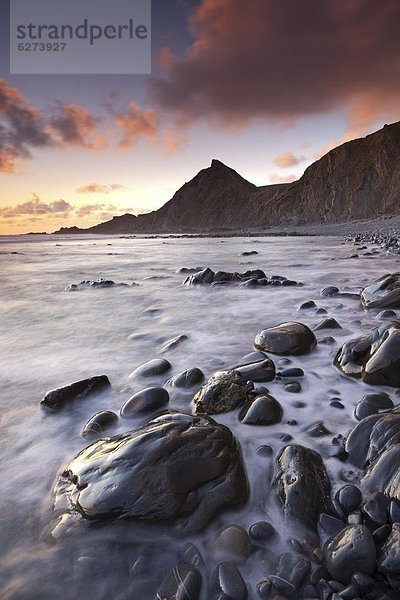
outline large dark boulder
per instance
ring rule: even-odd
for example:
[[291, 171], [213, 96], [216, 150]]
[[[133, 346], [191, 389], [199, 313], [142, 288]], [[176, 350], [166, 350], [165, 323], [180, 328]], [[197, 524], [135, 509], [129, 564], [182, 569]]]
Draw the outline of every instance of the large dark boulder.
[[396, 273], [392, 274], [386, 274], [377, 279], [361, 291], [361, 301], [366, 308], [377, 308], [400, 307], [400, 273]]
[[193, 398], [193, 407], [195, 413], [217, 414], [230, 411], [240, 406], [249, 399], [248, 390], [245, 380], [239, 371], [234, 370], [224, 371], [215, 373], [201, 388]]
[[380, 456], [367, 471], [362, 481], [363, 487], [373, 492], [382, 492], [390, 498], [400, 500], [400, 443], [388, 447]]
[[275, 478], [278, 497], [283, 507], [286, 517], [292, 519], [310, 529], [316, 529], [317, 521], [320, 514], [328, 511], [330, 492], [330, 481], [321, 456], [314, 450], [298, 445], [289, 445], [284, 447], [277, 457], [278, 470]]
[[82, 399], [103, 391], [110, 387], [110, 382], [107, 376], [101, 375], [82, 380], [68, 384], [60, 388], [47, 392], [41, 401], [41, 405], [47, 408], [54, 409], [60, 409], [66, 404], [77, 399]]
[[369, 576], [374, 572], [376, 563], [376, 551], [374, 541], [372, 535], [366, 526], [360, 524], [358, 525], [351, 525], [341, 530], [332, 538], [327, 543], [324, 548], [325, 558], [325, 564], [332, 578], [345, 584], [349, 582], [354, 572], [361, 572]]
[[280, 355], [300, 355], [308, 353], [314, 348], [317, 342], [314, 334], [306, 325], [296, 322], [286, 322], [263, 330], [257, 334], [254, 344], [255, 348], [262, 351], [269, 352]]
[[76, 513], [89, 520], [127, 518], [148, 521], [173, 521], [180, 532], [200, 530], [218, 509], [242, 503], [247, 499], [248, 490], [246, 474], [237, 442], [229, 429], [208, 417], [169, 412], [155, 418], [139, 429], [97, 441], [80, 452], [62, 471], [55, 486], [55, 509]]
[[396, 321], [384, 323], [372, 331], [369, 335], [363, 336], [347, 341], [338, 352], [333, 363], [346, 375], [361, 379], [367, 384], [400, 387], [400, 323]]
[[361, 420], [350, 432], [347, 437], [345, 448], [349, 455], [349, 460], [356, 466], [361, 469], [366, 469], [390, 447], [400, 443], [400, 413], [398, 407], [390, 411], [369, 416]]

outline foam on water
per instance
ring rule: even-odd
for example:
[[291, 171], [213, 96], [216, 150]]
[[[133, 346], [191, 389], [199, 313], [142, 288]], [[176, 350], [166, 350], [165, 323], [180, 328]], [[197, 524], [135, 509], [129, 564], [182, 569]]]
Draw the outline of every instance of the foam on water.
[[[132, 394], [151, 384], [163, 384], [172, 374], [153, 379], [131, 380], [128, 375], [139, 365], [155, 356], [164, 341], [183, 333], [190, 338], [164, 356], [172, 362], [174, 374], [196, 365], [208, 376], [218, 369], [234, 365], [252, 349], [254, 337], [260, 329], [288, 320], [299, 320], [313, 327], [323, 318], [312, 311], [297, 311], [299, 304], [312, 298], [343, 326], [343, 330], [321, 330], [317, 336], [334, 335], [337, 345], [319, 347], [308, 356], [292, 358], [291, 365], [304, 369], [301, 394], [285, 393], [282, 381], [265, 384], [284, 407], [284, 418], [279, 425], [260, 427], [240, 424], [237, 411], [216, 418], [231, 428], [241, 444], [252, 492], [248, 504], [240, 509], [219, 514], [203, 533], [193, 538], [211, 568], [218, 560], [213, 543], [222, 526], [235, 523], [247, 528], [257, 520], [271, 520], [279, 530], [280, 538], [255, 551], [241, 570], [254, 597], [254, 582], [271, 568], [279, 552], [296, 533], [286, 529], [271, 489], [274, 459], [255, 454], [258, 446], [269, 443], [276, 453], [284, 444], [280, 438], [287, 432], [298, 442], [326, 454], [326, 446], [336, 433], [345, 433], [355, 421], [352, 415], [355, 403], [372, 388], [364, 384], [345, 379], [332, 366], [332, 359], [340, 343], [378, 324], [375, 318], [377, 311], [364, 312], [356, 298], [320, 298], [320, 288], [332, 284], [347, 292], [359, 292], [364, 285], [384, 273], [398, 270], [398, 259], [383, 255], [348, 259], [355, 249], [338, 238], [260, 238], [198, 239], [38, 238], [3, 239], [0, 245], [1, 332], [0, 361], [0, 449], [1, 453], [0, 504], [1, 552], [3, 567], [0, 577], [0, 597], [14, 600], [88, 598], [151, 599], [165, 572], [188, 540], [177, 540], [168, 529], [125, 522], [91, 525], [83, 522], [56, 545], [49, 542], [48, 535], [52, 521], [52, 490], [58, 471], [76, 453], [88, 444], [79, 434], [87, 419], [102, 408], [117, 411]], [[255, 267], [305, 283], [303, 287], [264, 287], [257, 289], [231, 286], [182, 288], [183, 274], [175, 274], [176, 268], [200, 266], [215, 270], [242, 271]], [[38, 404], [45, 391], [75, 380], [105, 373], [112, 382], [112, 391], [77, 403], [54, 416], [43, 413]], [[65, 292], [68, 284], [101, 277], [140, 286]], [[170, 408], [189, 411], [193, 393], [171, 390]], [[317, 420], [322, 420], [333, 435], [313, 439], [303, 430]], [[339, 486], [342, 463], [332, 457], [325, 460], [334, 488]], [[141, 421], [120, 421], [115, 432], [135, 428]], [[331, 397], [338, 395], [346, 408], [342, 411], [328, 405]], [[140, 577], [132, 566], [141, 554], [144, 566]], [[254, 248], [259, 254], [244, 258], [239, 253]], [[307, 405], [299, 410], [292, 404], [299, 399]], [[286, 424], [296, 418], [297, 426]]]

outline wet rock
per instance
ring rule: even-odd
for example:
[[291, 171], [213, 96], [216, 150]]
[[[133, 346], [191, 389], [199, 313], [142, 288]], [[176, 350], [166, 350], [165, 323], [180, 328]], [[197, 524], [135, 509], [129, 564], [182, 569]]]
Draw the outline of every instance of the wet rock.
[[359, 488], [351, 484], [349, 484], [342, 487], [338, 490], [336, 494], [336, 498], [341, 508], [346, 515], [356, 510], [360, 505], [362, 501], [362, 494]]
[[327, 329], [342, 329], [341, 325], [333, 318], [324, 318], [314, 329], [314, 331], [317, 331]]
[[97, 436], [101, 436], [118, 420], [118, 416], [114, 412], [110, 411], [100, 411], [91, 417], [85, 425], [82, 431], [82, 437]]
[[[85, 288], [100, 288], [123, 287], [129, 287], [129, 285], [125, 283], [117, 283], [111, 280], [99, 279], [97, 280], [90, 280], [82, 281], [78, 284], [71, 284], [66, 287], [66, 292], [74, 291], [78, 291]], [[137, 284], [133, 282], [132, 286], [136, 286]]]
[[189, 286], [203, 284], [210, 284], [214, 279], [215, 274], [209, 267], [203, 270], [189, 276], [185, 280], [183, 284]]
[[305, 310], [313, 308], [316, 308], [316, 304], [315, 303], [313, 300], [310, 300], [303, 303], [299, 306], [299, 310]]
[[322, 297], [331, 297], [336, 295], [339, 294], [339, 288], [335, 286], [327, 286], [322, 289], [320, 293]]
[[252, 251], [245, 251], [241, 253], [241, 256], [246, 256], [257, 255], [258, 253], [259, 252], [254, 250]]
[[384, 320], [388, 319], [391, 320], [396, 319], [397, 316], [395, 311], [388, 309], [390, 310], [383, 310], [379, 312], [376, 316], [376, 319], [380, 320]]
[[400, 273], [396, 273], [392, 274], [387, 274], [382, 276], [363, 289], [361, 293], [361, 301], [366, 308], [381, 308], [400, 307]]
[[388, 510], [390, 501], [382, 492], [376, 491], [378, 492], [373, 493], [370, 499], [364, 504], [363, 509], [364, 514], [375, 524], [379, 527], [387, 523], [388, 517]]
[[289, 322], [265, 329], [258, 334], [255, 339], [255, 348], [280, 355], [301, 355], [309, 352], [316, 346], [316, 339], [312, 331], [305, 324], [294, 322]]
[[201, 267], [188, 267], [190, 268], [184, 267], [180, 267], [182, 268], [178, 268], [175, 272], [176, 274], [180, 274], [187, 273], [185, 274], [192, 273], [196, 273], [203, 270], [203, 268]]
[[166, 576], [159, 588], [156, 596], [157, 600], [200, 600], [202, 581], [201, 573], [194, 567], [185, 563], [180, 563], [173, 568]]
[[157, 358], [149, 361], [140, 366], [133, 371], [129, 376], [130, 379], [138, 377], [148, 377], [157, 376], [162, 374], [171, 369], [171, 364], [168, 360], [161, 358]]
[[327, 435], [331, 433], [326, 427], [322, 421], [319, 421], [307, 427], [306, 432], [309, 436], [314, 437], [321, 437]]
[[272, 360], [268, 358], [263, 359], [263, 360], [241, 366], [237, 366], [232, 369], [236, 370], [241, 373], [241, 374], [246, 381], [261, 382], [265, 382], [272, 381], [275, 377], [275, 366]]
[[256, 449], [256, 454], [263, 457], [271, 457], [273, 454], [273, 448], [270, 446], [265, 444], [260, 446]]
[[243, 366], [265, 360], [268, 357], [266, 353], [258, 351], [254, 351], [252, 352], [247, 354], [241, 358], [237, 366]]
[[[400, 414], [395, 407], [392, 411], [369, 416], [360, 421], [350, 432], [347, 437], [346, 444], [346, 450], [349, 454], [349, 458], [352, 463], [359, 468], [364, 469], [368, 467], [389, 449], [400, 443]], [[387, 457], [384, 462], [389, 466], [391, 465]], [[396, 458], [394, 454], [392, 460]]]
[[371, 575], [375, 571], [376, 557], [375, 545], [370, 531], [363, 525], [350, 525], [334, 536], [324, 547], [325, 557], [325, 564], [332, 577], [340, 582], [345, 584], [351, 581], [351, 578], [354, 573], [359, 571], [367, 575]]
[[390, 534], [379, 552], [378, 559], [378, 570], [383, 573], [388, 574], [393, 574], [398, 575], [400, 572], [400, 523], [394, 523]]
[[250, 527], [249, 532], [250, 537], [254, 540], [259, 541], [266, 541], [275, 535], [276, 532], [274, 527], [269, 522], [265, 521], [260, 521], [255, 523]]
[[362, 336], [346, 342], [338, 352], [333, 363], [344, 373], [349, 376], [361, 379], [367, 384], [400, 387], [400, 323], [394, 322], [385, 322], [366, 336]]
[[129, 418], [138, 416], [147, 413], [151, 411], [160, 409], [166, 406], [169, 401], [169, 394], [163, 387], [157, 386], [149, 387], [142, 390], [133, 395], [122, 407], [120, 413], [122, 418]]
[[382, 392], [383, 393], [369, 394], [365, 395], [357, 404], [354, 411], [354, 415], [357, 420], [361, 420], [371, 415], [379, 413], [379, 411], [389, 409], [393, 407], [393, 402], [387, 394]]
[[277, 458], [278, 471], [275, 479], [278, 497], [283, 507], [286, 517], [293, 519], [308, 528], [315, 529], [318, 517], [322, 513], [327, 511], [330, 493], [330, 481], [321, 457], [316, 451], [299, 445], [287, 445], [279, 454]]
[[284, 390], [291, 393], [298, 393], [300, 392], [302, 388], [300, 383], [295, 381], [296, 382], [291, 382], [284, 385]]
[[238, 444], [229, 429], [206, 416], [198, 416], [170, 412], [155, 418], [139, 429], [97, 441], [80, 452], [63, 470], [55, 486], [55, 509], [77, 513], [89, 520], [126, 518], [153, 521], [173, 521], [181, 532], [200, 530], [219, 508], [240, 504], [247, 499], [247, 481]]
[[328, 336], [324, 338], [318, 340], [318, 344], [327, 345], [334, 345], [336, 342], [335, 338], [332, 337], [332, 336]]
[[215, 373], [202, 387], [193, 398], [193, 406], [195, 413], [217, 414], [230, 411], [240, 406], [248, 400], [248, 391], [245, 380], [238, 370], [232, 370], [230, 371], [223, 371]]
[[179, 335], [167, 341], [160, 347], [159, 352], [160, 353], [162, 353], [170, 351], [176, 348], [181, 345], [184, 341], [188, 340], [188, 336], [186, 335]]
[[318, 523], [318, 531], [321, 541], [324, 542], [328, 539], [335, 535], [345, 527], [345, 523], [340, 519], [325, 513], [323, 513], [319, 516]]
[[95, 394], [100, 393], [107, 389], [111, 386], [110, 382], [107, 376], [101, 375], [82, 380], [68, 384], [58, 389], [47, 392], [40, 403], [44, 407], [52, 409], [60, 409], [66, 404], [74, 400], [86, 398]]
[[195, 367], [195, 368], [188, 369], [176, 375], [167, 381], [166, 384], [173, 387], [184, 388], [189, 388], [194, 386], [200, 383], [204, 380], [204, 373], [199, 369]]
[[400, 523], [400, 503], [394, 500], [390, 501], [389, 512], [390, 522], [393, 523]]
[[276, 574], [268, 575], [267, 578], [271, 583], [273, 588], [278, 592], [290, 597], [296, 595], [300, 590], [311, 569], [311, 565], [309, 560], [301, 554], [297, 552], [285, 552], [280, 557]]
[[[373, 463], [367, 471], [362, 481], [364, 487], [370, 491], [377, 491], [385, 494], [389, 498], [400, 500], [400, 444], [396, 444], [391, 446], [381, 454], [377, 460]], [[393, 437], [398, 438], [398, 432]]]
[[238, 525], [231, 525], [226, 527], [221, 531], [216, 540], [216, 548], [227, 557], [242, 559], [247, 558], [251, 551], [251, 543], [247, 531]]
[[237, 567], [233, 563], [227, 562], [219, 564], [218, 573], [218, 580], [221, 591], [231, 600], [247, 600], [248, 594], [246, 585]]
[[330, 401], [330, 406], [331, 406], [338, 409], [344, 409], [345, 407], [343, 403], [337, 399], [334, 399]]
[[279, 402], [272, 395], [261, 395], [256, 397], [253, 401], [246, 404], [240, 412], [239, 417], [242, 423], [249, 425], [272, 425], [280, 422], [283, 415], [283, 410]]
[[279, 374], [282, 378], [303, 377], [304, 373], [303, 369], [299, 368], [292, 367], [292, 368], [283, 369], [283, 370], [279, 372]]

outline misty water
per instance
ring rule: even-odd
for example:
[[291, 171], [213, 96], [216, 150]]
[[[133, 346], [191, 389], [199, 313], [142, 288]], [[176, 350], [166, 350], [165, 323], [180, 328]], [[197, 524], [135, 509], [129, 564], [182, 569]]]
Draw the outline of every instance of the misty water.
[[[248, 586], [249, 598], [256, 598], [255, 581], [272, 570], [279, 553], [298, 532], [287, 528], [271, 487], [275, 459], [255, 453], [260, 444], [270, 444], [276, 452], [285, 445], [281, 435], [290, 434], [294, 440], [322, 453], [335, 490], [350, 466], [326, 455], [333, 436], [347, 431], [354, 422], [354, 405], [372, 387], [342, 377], [331, 364], [339, 344], [378, 324], [375, 311], [365, 312], [354, 297], [320, 298], [320, 290], [327, 285], [337, 285], [343, 292], [358, 292], [367, 283], [384, 273], [398, 271], [397, 258], [385, 254], [349, 259], [355, 247], [339, 238], [128, 239], [91, 237], [38, 237], [2, 238], [0, 243], [1, 334], [0, 361], [1, 420], [0, 425], [1, 472], [0, 481], [0, 598], [9, 600], [106, 599], [152, 600], [166, 572], [174, 566], [187, 542], [194, 542], [202, 554], [212, 591], [214, 569], [220, 559], [214, 545], [217, 534], [227, 524], [238, 524], [246, 528], [260, 519], [273, 522], [280, 535], [254, 548], [251, 556], [238, 566]], [[293, 319], [314, 326], [325, 316], [335, 317], [344, 329], [318, 331], [318, 338], [334, 335], [336, 345], [319, 345], [310, 355], [291, 358], [291, 365], [305, 370], [300, 394], [285, 393], [282, 380], [265, 384], [284, 407], [283, 422], [273, 426], [241, 425], [236, 411], [215, 418], [230, 427], [240, 442], [250, 484], [250, 501], [239, 509], [219, 512], [202, 533], [182, 539], [175, 535], [171, 527], [136, 523], [132, 521], [92, 523], [82, 520], [55, 540], [49, 535], [55, 522], [52, 506], [54, 482], [63, 465], [90, 442], [80, 436], [86, 420], [102, 408], [118, 412], [123, 403], [143, 387], [164, 383], [172, 374], [148, 380], [129, 379], [129, 374], [138, 366], [157, 355], [163, 342], [182, 333], [190, 339], [165, 355], [173, 366], [172, 375], [191, 367], [200, 367], [208, 378], [214, 371], [235, 365], [242, 356], [252, 351], [255, 334], [265, 327]], [[304, 287], [281, 287], [241, 288], [233, 285], [182, 287], [184, 275], [175, 273], [179, 267], [198, 267], [241, 272], [254, 267], [304, 283]], [[112, 384], [110, 392], [90, 397], [52, 415], [38, 405], [45, 392], [72, 381], [106, 373]], [[139, 286], [83, 290], [71, 293], [64, 290], [69, 284], [100, 277]], [[190, 412], [193, 392], [170, 389], [170, 409]], [[333, 434], [313, 439], [303, 430], [320, 419]], [[112, 433], [133, 430], [147, 419], [120, 420]], [[328, 315], [316, 315], [314, 310], [298, 311], [299, 304], [312, 298]], [[339, 397], [345, 406], [343, 411], [329, 405], [331, 397]], [[259, 254], [247, 258], [240, 253], [255, 249]], [[306, 404], [302, 409], [293, 407], [299, 399]], [[203, 599], [214, 600], [213, 592], [207, 591]], [[394, 390], [385, 389], [396, 403]], [[287, 424], [295, 418], [297, 425]]]

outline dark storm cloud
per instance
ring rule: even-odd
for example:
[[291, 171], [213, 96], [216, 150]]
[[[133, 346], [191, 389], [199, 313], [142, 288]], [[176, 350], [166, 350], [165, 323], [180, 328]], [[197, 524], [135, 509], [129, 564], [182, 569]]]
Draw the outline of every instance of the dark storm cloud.
[[165, 48], [160, 53], [166, 76], [150, 80], [150, 96], [157, 105], [174, 114], [178, 120], [185, 122], [205, 117], [229, 126], [241, 125], [254, 118], [267, 118], [287, 122], [301, 116], [317, 114], [338, 108], [347, 109], [350, 127], [361, 128], [382, 115], [397, 115], [400, 92], [400, 37], [399, 33], [400, 4], [398, 0], [257, 0], [204, 0], [191, 13], [190, 30], [195, 40], [183, 58], [172, 58]]

